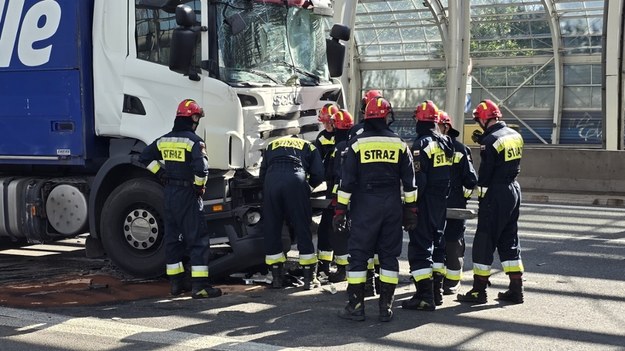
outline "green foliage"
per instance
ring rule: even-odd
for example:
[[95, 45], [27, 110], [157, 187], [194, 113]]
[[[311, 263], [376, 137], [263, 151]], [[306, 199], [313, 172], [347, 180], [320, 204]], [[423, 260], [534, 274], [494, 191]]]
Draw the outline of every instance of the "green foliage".
[[475, 8], [476, 14], [472, 19], [470, 51], [472, 57], [499, 57], [522, 56], [532, 56], [537, 54], [532, 41], [537, 40], [535, 36], [546, 38], [550, 36], [549, 26], [544, 12], [531, 6], [523, 6], [507, 5], [505, 6], [492, 6]]

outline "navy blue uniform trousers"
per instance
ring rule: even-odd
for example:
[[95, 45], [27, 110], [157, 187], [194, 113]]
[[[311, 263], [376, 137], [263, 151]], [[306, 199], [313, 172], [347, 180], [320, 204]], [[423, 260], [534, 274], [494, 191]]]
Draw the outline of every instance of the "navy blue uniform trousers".
[[410, 265], [410, 270], [414, 271], [426, 268], [430, 268], [434, 262], [444, 263], [445, 255], [445, 246], [444, 233], [446, 213], [446, 207], [447, 187], [431, 187], [424, 193], [420, 197], [417, 203], [418, 209], [418, 215], [417, 228], [409, 232], [410, 241], [408, 247], [408, 258]]
[[350, 211], [351, 227], [348, 241], [349, 259], [349, 271], [367, 271], [367, 260], [373, 257], [374, 253], [378, 253], [379, 260], [381, 269], [398, 272], [399, 268], [398, 258], [401, 253], [403, 239], [402, 220], [402, 203], [398, 187], [389, 187], [384, 191], [383, 189], [369, 192], [363, 191], [358, 191], [352, 194], [350, 205]]
[[282, 229], [285, 219], [291, 224], [294, 230], [300, 255], [314, 254], [314, 246], [310, 227], [312, 220], [312, 210], [310, 202], [310, 187], [306, 179], [306, 173], [302, 167], [291, 163], [277, 163], [270, 165], [264, 178], [263, 208], [263, 215], [265, 234], [265, 254], [273, 255], [283, 252], [282, 241]]
[[493, 262], [495, 249], [497, 249], [501, 262], [516, 260], [520, 258], [520, 248], [518, 236], [518, 222], [521, 198], [521, 191], [518, 182], [515, 181], [509, 184], [496, 183], [489, 186], [487, 195], [484, 199], [480, 200], [478, 215], [478, 224], [473, 243], [472, 256], [473, 262], [490, 266]]
[[191, 185], [187, 186], [166, 185], [164, 189], [165, 203], [165, 212], [164, 219], [165, 231], [164, 240], [166, 251], [166, 256], [167, 264], [174, 264], [180, 262], [184, 262], [183, 258], [188, 251], [190, 258], [190, 264], [193, 266], [208, 266], [209, 234], [205, 229], [205, 226], [202, 221], [202, 211], [203, 207], [202, 200], [196, 193]]

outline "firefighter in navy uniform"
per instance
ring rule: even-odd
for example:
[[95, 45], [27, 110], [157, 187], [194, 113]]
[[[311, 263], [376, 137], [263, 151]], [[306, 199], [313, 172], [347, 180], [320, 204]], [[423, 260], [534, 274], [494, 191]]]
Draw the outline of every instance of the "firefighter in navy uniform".
[[[367, 265], [367, 279], [365, 285], [365, 297], [375, 296], [380, 291], [379, 270], [379, 259], [376, 252], [374, 256], [369, 259]], [[361, 134], [364, 130], [364, 123], [365, 109], [369, 101], [379, 98], [383, 98], [382, 92], [380, 90], [373, 89], [366, 91], [361, 100], [360, 112], [361, 116], [361, 120], [350, 129], [348, 133], [348, 140], [352, 139], [355, 136]], [[394, 114], [391, 112], [390, 118], [387, 118], [387, 124], [390, 125], [394, 119]]]
[[409, 231], [408, 258], [410, 266], [410, 272], [416, 288], [416, 292], [411, 299], [402, 303], [403, 309], [434, 311], [436, 305], [442, 304], [442, 284], [445, 272], [445, 251], [444, 230], [446, 215], [446, 198], [449, 192], [450, 172], [454, 151], [453, 144], [450, 138], [440, 133], [437, 127], [439, 112], [438, 108], [433, 102], [428, 100], [417, 106], [415, 111], [417, 139], [414, 141], [412, 149], [414, 158], [416, 183], [419, 190], [417, 206], [418, 212], [418, 219], [416, 229]]
[[[402, 222], [406, 226], [414, 226], [416, 219], [414, 209], [416, 198], [412, 160], [408, 147], [399, 136], [389, 129], [386, 120], [392, 111], [389, 102], [382, 98], [377, 98], [369, 102], [365, 110], [364, 131], [350, 140], [347, 147], [338, 194], [334, 220], [335, 229], [346, 226], [346, 209], [351, 202], [350, 213], [351, 227], [348, 241], [349, 261], [349, 269], [347, 274], [349, 302], [345, 308], [338, 313], [341, 318], [361, 321], [365, 319], [364, 295], [367, 272], [367, 261], [376, 251], [379, 255], [380, 267], [380, 276], [379, 321], [388, 322], [392, 317], [392, 306], [395, 288], [398, 282], [399, 272], [398, 258], [401, 252], [403, 239]], [[402, 184], [406, 203], [402, 205], [401, 190]], [[408, 212], [402, 219], [402, 212]], [[404, 211], [403, 206], [409, 210]]]
[[499, 300], [520, 303], [524, 303], [522, 276], [524, 269], [521, 258], [521, 251], [518, 233], [518, 222], [521, 199], [521, 192], [517, 177], [520, 172], [520, 165], [524, 143], [522, 136], [501, 121], [502, 115], [497, 105], [490, 100], [483, 100], [473, 112], [474, 120], [478, 123], [484, 132], [479, 138], [481, 160], [478, 175], [478, 196], [479, 206], [477, 227], [473, 243], [472, 253], [474, 280], [472, 289], [465, 294], [457, 294], [457, 301], [475, 303], [487, 303], [486, 289], [489, 284], [489, 278], [495, 250], [497, 250], [504, 271], [509, 277], [510, 281], [508, 290], [498, 294]]
[[[466, 209], [468, 201], [477, 183], [477, 174], [473, 166], [471, 151], [467, 146], [456, 139], [461, 134], [453, 127], [451, 119], [445, 111], [440, 111], [439, 120], [439, 128], [443, 134], [448, 135], [453, 142], [455, 151], [451, 168], [450, 191], [447, 200], [447, 208], [455, 208]], [[443, 295], [452, 295], [456, 293], [459, 287], [462, 276], [465, 248], [465, 240], [466, 220], [462, 219], [447, 219], [444, 232], [445, 244], [445, 278], [443, 284]]]
[[[185, 277], [185, 266], [183, 262], [188, 255], [191, 274], [191, 290], [193, 298], [217, 297], [221, 295], [221, 290], [210, 285], [208, 281], [209, 276], [208, 265], [209, 233], [203, 229], [202, 216], [203, 203], [202, 199], [208, 174], [208, 160], [204, 142], [195, 132], [200, 119], [204, 116], [204, 111], [194, 100], [186, 99], [179, 104], [172, 131], [162, 136], [146, 147], [138, 160], [159, 177], [164, 184], [165, 209], [164, 218], [165, 231], [164, 240], [166, 255], [166, 271], [171, 283], [171, 294], [175, 296], [189, 290], [189, 285]], [[160, 160], [164, 161], [165, 168], [161, 167]]]
[[[313, 144], [319, 151], [323, 164], [325, 172], [326, 190], [326, 198], [331, 200], [332, 196], [333, 180], [331, 160], [331, 154], [333, 153], [335, 144], [335, 131], [331, 119], [332, 115], [340, 110], [334, 103], [328, 103], [320, 109], [318, 120], [323, 124], [324, 128], [318, 135]], [[330, 264], [333, 258], [333, 247], [331, 243], [333, 229], [332, 228], [333, 208], [323, 209], [317, 233], [317, 245], [319, 264], [319, 273], [323, 272], [328, 277], [330, 273]]]
[[[336, 205], [336, 197], [341, 178], [342, 162], [347, 144], [348, 134], [350, 129], [354, 125], [352, 116], [347, 110], [341, 109], [331, 117], [335, 130], [335, 138], [336, 144], [331, 156], [331, 171], [333, 175], [333, 182], [334, 186], [332, 190], [333, 209]], [[329, 277], [329, 281], [334, 283], [344, 281], [346, 278], [347, 266], [349, 262], [349, 257], [347, 244], [348, 240], [349, 232], [348, 228], [340, 228], [341, 230], [334, 233], [331, 238], [332, 246], [334, 250], [334, 261], [337, 267], [336, 271], [331, 273]]]
[[282, 228], [285, 220], [289, 221], [293, 226], [296, 237], [299, 254], [299, 262], [303, 269], [305, 289], [310, 289], [317, 283], [316, 274], [317, 260], [310, 227], [312, 220], [312, 209], [310, 203], [311, 188], [318, 186], [324, 179], [324, 173], [323, 166], [319, 152], [312, 143], [294, 136], [286, 136], [271, 141], [266, 147], [261, 164], [259, 177], [263, 184], [263, 218], [264, 222], [266, 263], [271, 269], [273, 279], [272, 288], [282, 288], [284, 275], [284, 264], [286, 257], [283, 251], [282, 236]]

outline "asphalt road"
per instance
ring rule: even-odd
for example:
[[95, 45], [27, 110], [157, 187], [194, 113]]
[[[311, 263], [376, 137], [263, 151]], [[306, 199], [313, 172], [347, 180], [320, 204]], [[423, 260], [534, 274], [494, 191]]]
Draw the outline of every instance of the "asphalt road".
[[[331, 294], [329, 288], [304, 291], [294, 288], [278, 291], [266, 289], [263, 285], [231, 286], [228, 294], [216, 299], [197, 301], [187, 297], [172, 299], [165, 296], [122, 302], [109, 302], [91, 306], [30, 307], [26, 308], [0, 307], [0, 350], [287, 350], [291, 348], [328, 351], [399, 350], [625, 350], [625, 208], [525, 203], [519, 224], [524, 265], [525, 303], [521, 305], [506, 305], [495, 300], [496, 292], [506, 289], [507, 279], [496, 260], [487, 304], [476, 306], [463, 305], [446, 296], [443, 305], [434, 312], [404, 311], [396, 306], [394, 321], [380, 324], [377, 320], [377, 299], [369, 298], [366, 304], [367, 321], [361, 322], [344, 321], [335, 316], [346, 302], [345, 283], [335, 285], [339, 293]], [[415, 290], [408, 282], [408, 265], [404, 251], [401, 261], [402, 283], [396, 291], [397, 300], [409, 298]], [[470, 250], [475, 224], [474, 220], [468, 222], [467, 261], [470, 262]], [[464, 291], [469, 288], [471, 263], [465, 265]]]

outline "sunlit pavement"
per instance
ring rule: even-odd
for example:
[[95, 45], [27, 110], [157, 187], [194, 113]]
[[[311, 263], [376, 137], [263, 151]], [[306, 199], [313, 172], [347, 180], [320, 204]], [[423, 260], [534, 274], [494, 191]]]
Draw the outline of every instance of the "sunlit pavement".
[[[366, 322], [343, 321], [335, 314], [346, 302], [345, 283], [335, 284], [337, 294], [332, 294], [328, 286], [310, 291], [294, 288], [276, 291], [260, 285], [242, 285], [221, 298], [199, 301], [185, 297], [172, 299], [167, 296], [84, 307], [31, 308], [27, 311], [0, 308], [0, 332], [4, 350], [22, 350], [27, 346], [37, 349], [94, 349], [113, 350], [138, 349], [193, 350], [197, 349], [238, 350], [275, 350], [289, 348], [320, 350], [544, 350], [623, 350], [625, 343], [625, 209], [620, 207], [573, 206], [525, 202], [519, 223], [524, 266], [525, 304], [510, 305], [496, 301], [497, 292], [505, 289], [507, 282], [496, 257], [487, 304], [474, 306], [457, 303], [452, 296], [445, 296], [444, 304], [434, 312], [404, 311], [398, 306], [415, 291], [413, 285], [408, 283], [408, 264], [404, 255], [401, 260], [401, 284], [396, 291], [395, 318], [389, 323], [377, 322], [377, 298], [366, 299]], [[471, 280], [470, 253], [475, 220], [470, 220], [467, 231], [467, 259], [462, 291], [468, 290]]]

